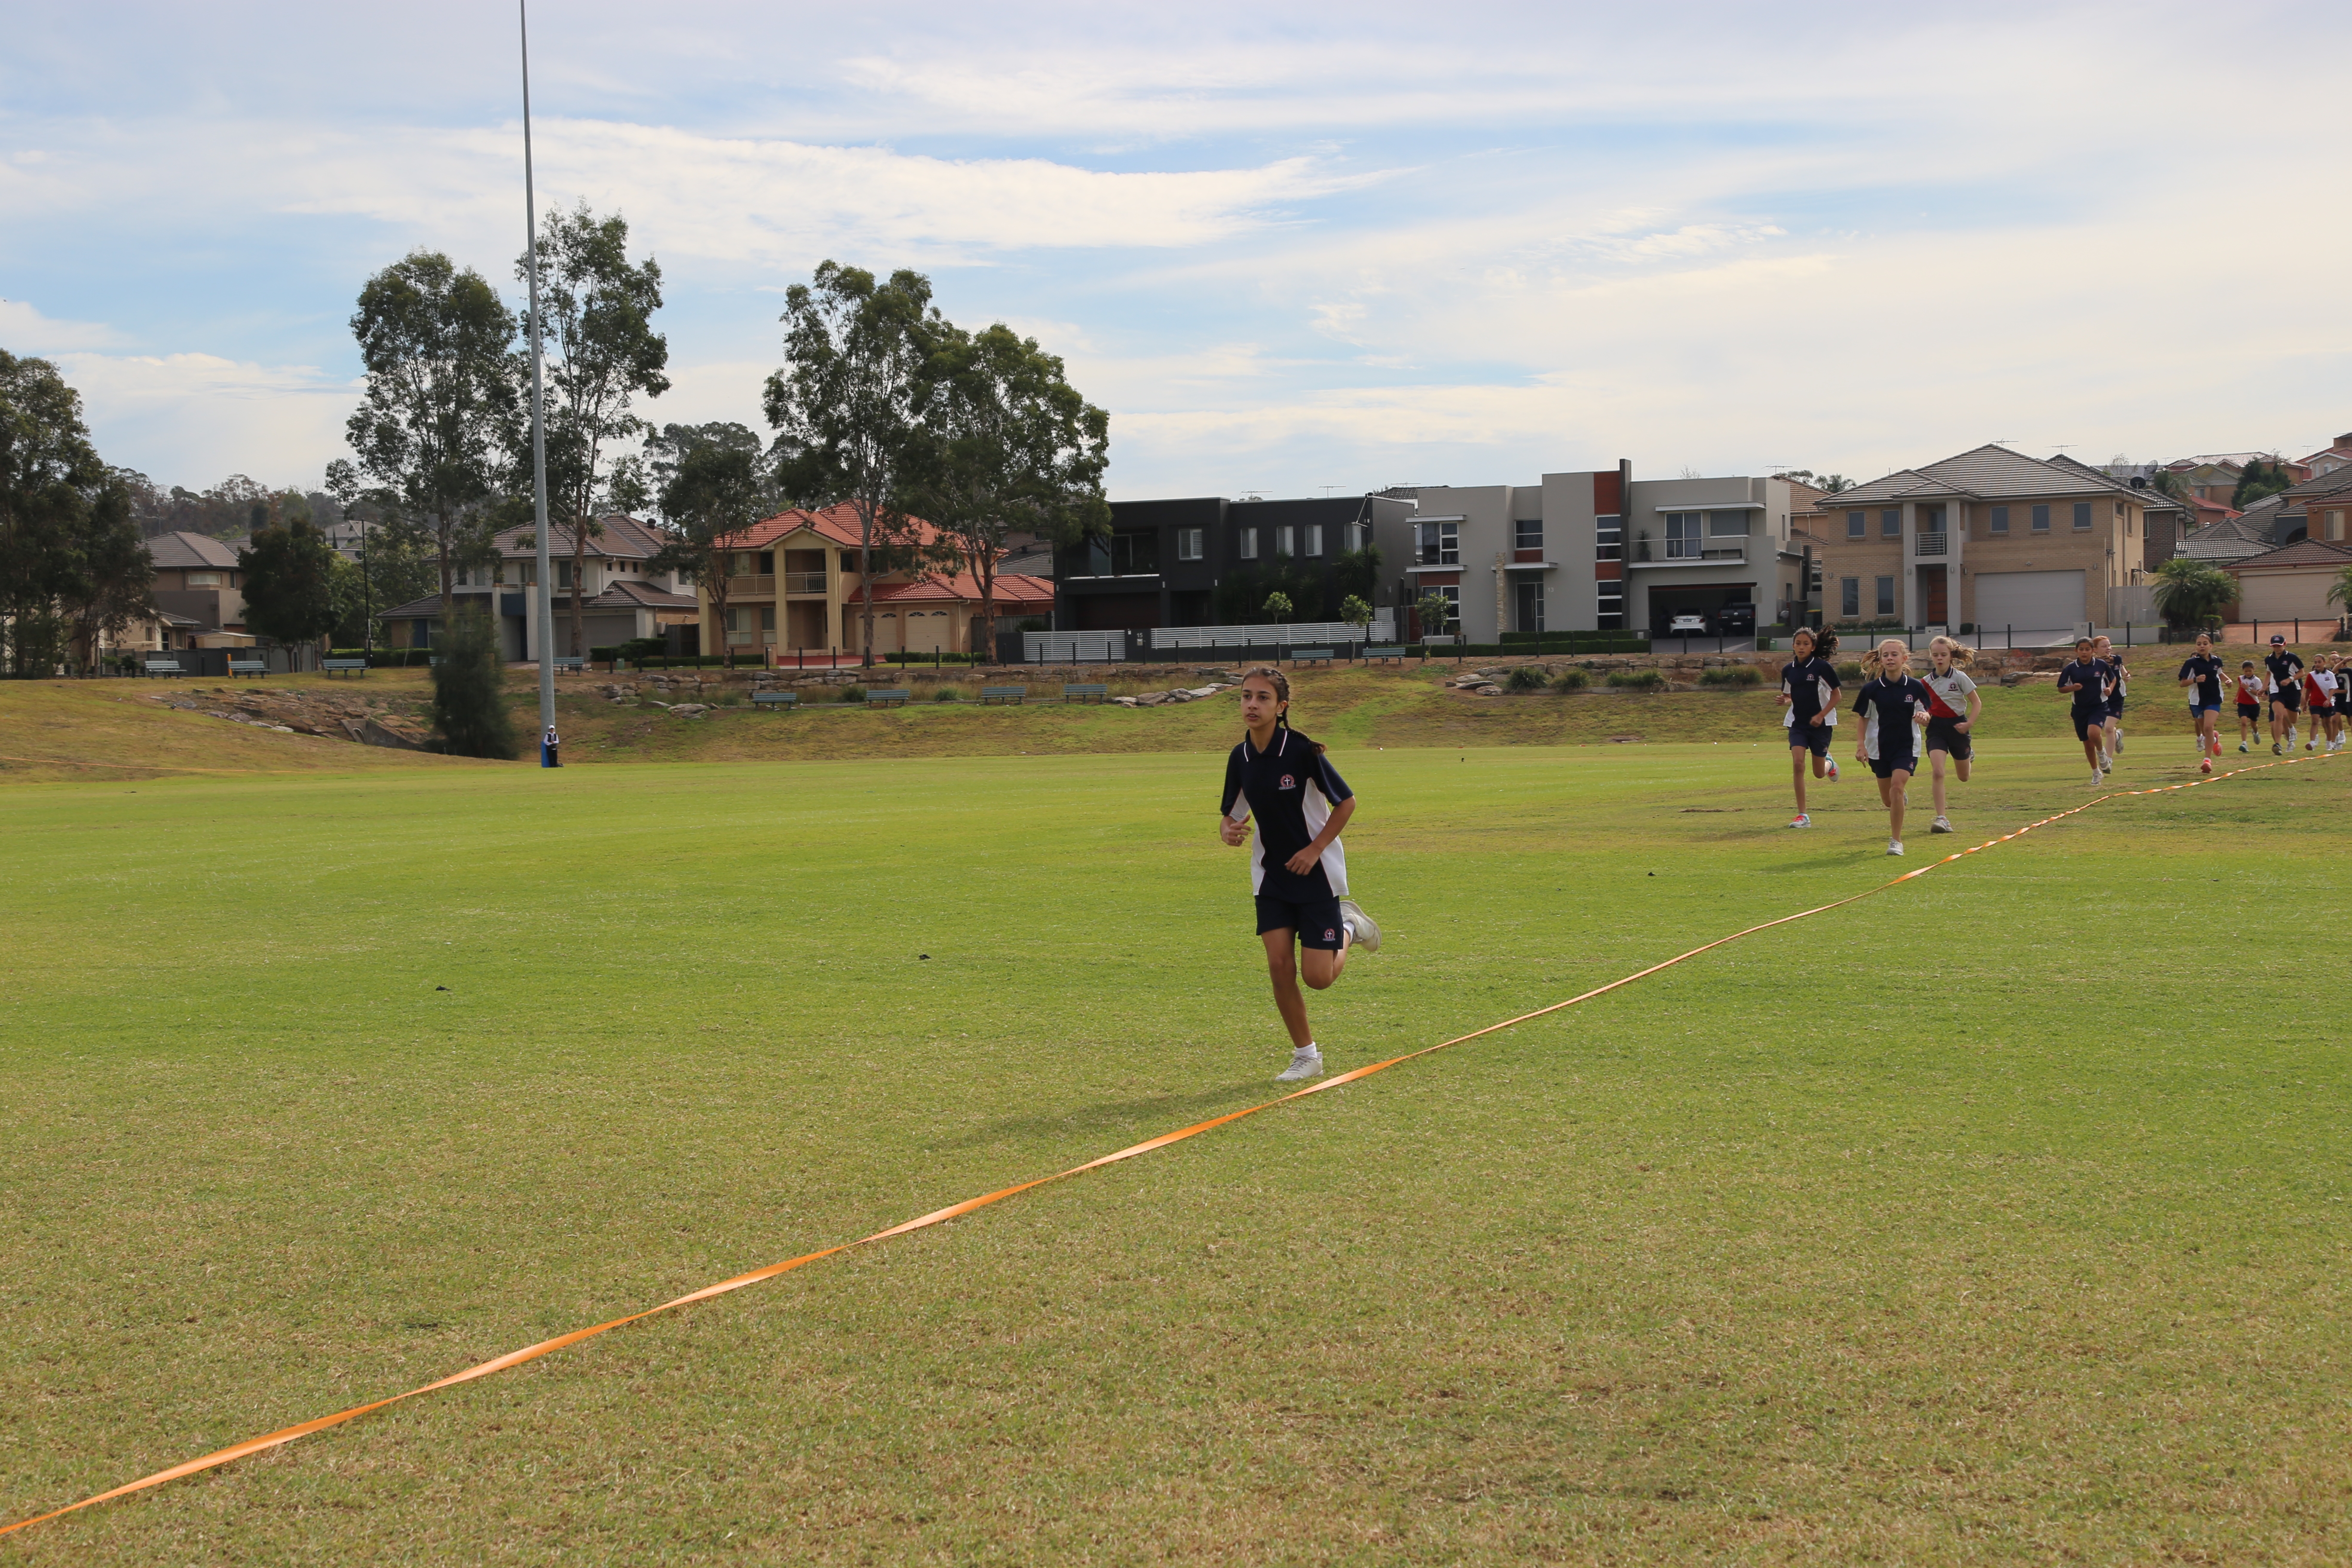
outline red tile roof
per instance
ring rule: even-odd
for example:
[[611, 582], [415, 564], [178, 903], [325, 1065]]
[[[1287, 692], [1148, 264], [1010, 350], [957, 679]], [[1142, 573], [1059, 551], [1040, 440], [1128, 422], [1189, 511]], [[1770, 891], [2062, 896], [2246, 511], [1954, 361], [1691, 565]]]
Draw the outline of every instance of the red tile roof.
[[2251, 569], [2289, 568], [2315, 565], [2337, 570], [2352, 563], [2352, 550], [2340, 545], [2306, 538], [2257, 555], [2222, 563], [2221, 569], [2232, 573]]
[[[794, 509], [760, 521], [723, 543], [730, 548], [740, 550], [757, 549], [803, 529], [813, 531], [838, 544], [855, 549], [860, 544], [860, 531], [856, 509], [845, 501], [817, 510]], [[909, 530], [917, 542], [929, 544], [938, 539], [938, 530], [921, 519], [908, 519]]]
[[[977, 605], [982, 595], [977, 578], [968, 571], [919, 582], [884, 581], [876, 584], [873, 595], [876, 604], [908, 601], [967, 601]], [[1048, 579], [1015, 574], [996, 575], [992, 584], [992, 602], [1003, 605], [1028, 604], [1050, 606], [1054, 598], [1054, 584]], [[853, 593], [845, 597], [845, 604], [862, 603], [862, 595]]]

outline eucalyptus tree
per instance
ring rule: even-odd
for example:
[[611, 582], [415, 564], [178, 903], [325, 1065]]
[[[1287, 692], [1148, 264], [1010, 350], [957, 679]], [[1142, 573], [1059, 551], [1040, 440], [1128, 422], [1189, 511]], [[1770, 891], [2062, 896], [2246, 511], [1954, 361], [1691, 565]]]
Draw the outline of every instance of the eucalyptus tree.
[[1108, 530], [1110, 516], [1101, 486], [1108, 458], [1108, 414], [1085, 401], [1066, 378], [1063, 361], [1000, 322], [971, 334], [933, 319], [917, 330], [929, 350], [919, 387], [918, 433], [910, 449], [906, 493], [912, 509], [939, 529], [954, 563], [973, 573], [982, 605], [973, 633], [974, 654], [993, 648], [993, 587], [1009, 535], [1019, 530], [1064, 543]]
[[649, 564], [657, 572], [682, 572], [701, 584], [711, 605], [720, 650], [727, 653], [726, 625], [730, 582], [729, 561], [746, 530], [771, 511], [773, 501], [762, 472], [762, 462], [755, 437], [749, 448], [738, 443], [713, 440], [693, 444], [671, 465], [659, 500], [667, 540]]
[[285, 518], [256, 531], [238, 553], [247, 626], [257, 633], [291, 648], [326, 637], [341, 619], [343, 606], [337, 602], [336, 552], [304, 507], [289, 506]]
[[873, 663], [873, 583], [877, 557], [892, 558], [919, 542], [905, 504], [910, 462], [918, 461], [918, 411], [926, 364], [924, 333], [940, 331], [928, 278], [902, 269], [879, 284], [869, 272], [826, 260], [818, 267], [810, 283], [792, 285], [786, 295], [785, 363], [765, 383], [764, 411], [786, 460], [778, 476], [792, 493], [832, 497], [850, 506], [858, 532], [863, 663]]
[[514, 392], [508, 351], [516, 332], [516, 318], [478, 271], [458, 268], [441, 253], [418, 250], [368, 279], [351, 321], [367, 376], [364, 401], [347, 421], [347, 436], [361, 471], [378, 481], [388, 497], [431, 531], [444, 609], [453, 605], [454, 566], [479, 550], [483, 503], [495, 479], [501, 432], [509, 425]]
[[[661, 269], [652, 257], [634, 265], [627, 257], [627, 222], [618, 213], [600, 218], [583, 202], [572, 214], [551, 208], [538, 237], [544, 371], [544, 421], [551, 524], [564, 526], [571, 538], [571, 653], [583, 654], [583, 583], [590, 542], [604, 532], [598, 520], [611, 479], [604, 467], [612, 447], [648, 428], [634, 410], [637, 397], [656, 397], [668, 389], [667, 341], [649, 322], [662, 304]], [[510, 426], [517, 468], [529, 472], [530, 435], [527, 416]], [[626, 464], [618, 469], [623, 500], [638, 500], [635, 467]], [[528, 388], [528, 359], [516, 357], [517, 391]], [[529, 254], [516, 262], [517, 278], [529, 278]], [[527, 408], [527, 394], [515, 401]]]
[[152, 567], [131, 511], [131, 490], [122, 477], [100, 462], [83, 422], [79, 397], [47, 361], [0, 353], [0, 623], [5, 625], [10, 670], [19, 676], [45, 676], [68, 651], [68, 639], [85, 631], [93, 658], [98, 629], [119, 628], [138, 613], [152, 611]]

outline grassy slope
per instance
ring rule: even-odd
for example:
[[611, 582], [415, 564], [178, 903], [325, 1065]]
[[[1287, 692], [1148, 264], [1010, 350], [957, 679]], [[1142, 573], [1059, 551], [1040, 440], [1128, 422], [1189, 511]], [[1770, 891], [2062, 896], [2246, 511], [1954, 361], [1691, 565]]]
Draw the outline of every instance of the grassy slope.
[[[2347, 1552], [2347, 1079], [2327, 988], [2261, 995], [2242, 959], [2250, 934], [2341, 898], [2343, 853], [2308, 825], [2344, 799], [2339, 763], [2110, 806], [1839, 913], [1759, 938], [1594, 1004], [1012, 1205], [0, 1546], [26, 1563], [1348, 1560], [2340, 1561]], [[13, 1136], [0, 1146], [0, 1464], [11, 1512], [65, 1500], [169, 1461], [1265, 1096], [1285, 1049], [1264, 993], [1235, 857], [1208, 841], [1208, 758], [960, 759], [950, 788], [895, 761], [696, 768], [405, 769], [346, 779], [180, 780], [0, 793], [12, 874], [0, 884], [0, 1095]], [[1740, 925], [1883, 879], [1878, 817], [1850, 782], [1806, 837], [1781, 833], [1785, 764], [1769, 749], [1370, 750], [1339, 750], [1366, 802], [1350, 858], [1391, 941], [1315, 1005], [1335, 1063], [1360, 1062], [1545, 1003]], [[1965, 825], [2010, 826], [2083, 796], [2063, 744], [2009, 742], [1964, 798]], [[2175, 776], [2186, 750], [2146, 744], [2126, 778]]]

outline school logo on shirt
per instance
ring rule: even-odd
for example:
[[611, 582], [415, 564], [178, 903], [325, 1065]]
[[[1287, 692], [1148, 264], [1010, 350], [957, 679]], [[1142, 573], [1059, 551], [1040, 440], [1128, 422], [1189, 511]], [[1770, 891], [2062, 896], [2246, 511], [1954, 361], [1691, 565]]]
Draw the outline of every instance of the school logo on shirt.
[[1285, 774], [1280, 777], [1279, 789], [1284, 790], [1291, 790], [1297, 787], [1294, 775]]

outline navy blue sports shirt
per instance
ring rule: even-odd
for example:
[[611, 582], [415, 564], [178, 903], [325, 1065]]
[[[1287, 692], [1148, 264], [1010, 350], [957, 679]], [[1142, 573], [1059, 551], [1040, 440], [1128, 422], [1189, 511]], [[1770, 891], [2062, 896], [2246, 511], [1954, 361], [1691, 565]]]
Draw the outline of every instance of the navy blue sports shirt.
[[1273, 743], [1260, 752], [1245, 735], [1229, 757], [1221, 810], [1236, 822], [1256, 817], [1257, 829], [1250, 847], [1254, 891], [1297, 902], [1343, 896], [1347, 893], [1344, 851], [1336, 837], [1304, 877], [1287, 871], [1286, 861], [1311, 844], [1338, 804], [1352, 797], [1352, 791], [1310, 739], [1286, 726], [1277, 728]]

